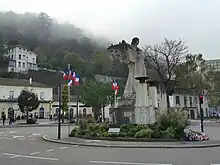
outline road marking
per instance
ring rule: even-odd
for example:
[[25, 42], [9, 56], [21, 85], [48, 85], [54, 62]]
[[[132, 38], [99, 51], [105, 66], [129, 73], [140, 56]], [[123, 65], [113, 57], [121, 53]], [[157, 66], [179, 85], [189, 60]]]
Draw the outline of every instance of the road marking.
[[41, 153], [39, 152], [32, 152], [34, 153], [30, 153], [30, 155], [35, 155]]
[[54, 149], [50, 149], [45, 152], [50, 152], [54, 151]]
[[75, 147], [73, 148], [80, 146], [78, 145], [74, 145], [71, 147]]
[[19, 155], [15, 155], [10, 157], [11, 159], [19, 157]]
[[103, 161], [89, 161], [90, 163], [95, 164], [110, 164], [125, 165], [173, 165], [171, 164], [167, 164], [153, 163], [142, 163], [128, 162], [117, 162]]
[[32, 136], [38, 136], [42, 134], [39, 133], [33, 133]]
[[8, 133], [12, 134], [16, 133], [16, 131], [11, 131]]
[[67, 147], [62, 147], [59, 149], [63, 150], [69, 148]]
[[14, 140], [16, 138], [24, 138], [26, 136], [13, 136]]
[[4, 155], [11, 156], [10, 158], [14, 158], [18, 157], [23, 158], [35, 159], [48, 160], [56, 161], [60, 159], [54, 158], [44, 157], [40, 157], [30, 156], [24, 155], [20, 155], [8, 153], [3, 153]]
[[102, 140], [86, 140], [86, 142], [89, 142], [87, 143], [92, 142], [100, 142]]

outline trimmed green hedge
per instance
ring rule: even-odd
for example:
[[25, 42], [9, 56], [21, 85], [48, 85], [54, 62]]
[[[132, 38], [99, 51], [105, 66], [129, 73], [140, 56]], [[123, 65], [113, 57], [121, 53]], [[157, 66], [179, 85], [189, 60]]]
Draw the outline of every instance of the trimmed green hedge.
[[[172, 112], [174, 113], [166, 114], [162, 114], [160, 117], [158, 122], [152, 125], [146, 125], [142, 124], [138, 125], [137, 124], [123, 125], [117, 125], [98, 123], [91, 123], [93, 122], [88, 123], [83, 121], [80, 121], [79, 128], [74, 128], [69, 136], [72, 137], [78, 137], [91, 138], [96, 139], [94, 138], [109, 140], [112, 138], [117, 139], [124, 139], [122, 140], [128, 139], [132, 141], [135, 139], [146, 139], [143, 141], [149, 141], [149, 139], [157, 139], [160, 141], [159, 139], [180, 139], [184, 138], [185, 132], [184, 134], [184, 130], [189, 123], [188, 122], [187, 118], [181, 113], [177, 112]], [[109, 128], [120, 128], [120, 132], [118, 133], [108, 133]]]

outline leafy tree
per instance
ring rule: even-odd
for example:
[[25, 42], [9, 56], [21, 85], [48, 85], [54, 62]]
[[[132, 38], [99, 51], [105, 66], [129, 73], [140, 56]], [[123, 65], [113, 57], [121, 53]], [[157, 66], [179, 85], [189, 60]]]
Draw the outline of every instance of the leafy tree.
[[2, 37], [2, 35], [0, 32], [0, 68], [4, 70], [8, 67], [9, 61], [8, 57], [5, 57], [4, 54], [6, 51], [5, 45]]
[[181, 40], [169, 40], [165, 38], [165, 39], [161, 44], [157, 45], [153, 45], [146, 46], [145, 50], [143, 51], [145, 52], [148, 63], [154, 70], [156, 70], [160, 78], [160, 79], [164, 86], [167, 94], [167, 103], [169, 109], [169, 95], [172, 94], [174, 86], [175, 86], [178, 76], [177, 71], [177, 66], [180, 64], [181, 60], [185, 58], [187, 51], [187, 47], [183, 41]]
[[38, 98], [38, 96], [34, 93], [33, 92], [26, 89], [22, 90], [19, 96], [17, 102], [18, 100], [18, 105], [20, 110], [22, 113], [26, 112], [27, 116], [27, 123], [28, 121], [28, 112], [30, 112], [38, 108], [39, 104], [40, 104]]
[[[30, 50], [35, 51], [38, 55], [37, 61], [43, 63], [48, 63], [52, 65], [54, 69], [63, 69], [67, 67], [67, 62], [63, 63], [64, 56], [69, 52], [76, 54], [80, 57], [80, 63], [76, 62], [72, 63], [77, 65], [72, 65], [77, 72], [82, 73], [91, 74], [93, 68], [92, 63], [92, 54], [97, 51], [102, 52], [106, 48], [102, 45], [108, 43], [95, 37], [91, 38], [85, 37], [84, 31], [78, 28], [71, 24], [64, 23], [59, 23], [54, 19], [45, 13], [30, 13], [18, 14], [14, 12], [0, 12], [0, 33], [2, 33], [3, 39], [8, 42], [8, 46], [11, 46], [19, 44], [26, 47]], [[81, 64], [82, 61], [86, 61], [86, 63], [82, 65]], [[76, 59], [79, 60], [79, 58]]]
[[83, 60], [80, 56], [80, 55], [77, 54], [72, 52], [69, 52], [64, 56], [63, 61], [63, 67], [67, 67], [68, 65], [69, 64], [70, 64], [73, 70], [80, 74], [83, 72]]
[[112, 62], [109, 57], [105, 54], [100, 52], [96, 52], [93, 56], [93, 58], [94, 72], [97, 74], [105, 74], [109, 71], [110, 71], [112, 66]]
[[[189, 88], [194, 90], [194, 92], [199, 93], [201, 92], [202, 88], [208, 87], [207, 86], [206, 82], [201, 80], [204, 78], [206, 78], [206, 71], [204, 63], [205, 61], [202, 56], [202, 54], [187, 54], [187, 55], [185, 58], [185, 62], [180, 64], [178, 70], [179, 68], [178, 73], [179, 73], [177, 81], [178, 87], [185, 88]], [[187, 81], [184, 80], [188, 79], [187, 80]]]
[[63, 116], [62, 119], [63, 124], [64, 122], [64, 112], [68, 112], [68, 86], [65, 84], [62, 89], [62, 113], [63, 111], [62, 116]]
[[94, 80], [91, 80], [85, 84], [82, 85], [81, 88], [80, 92], [81, 100], [85, 105], [92, 106], [95, 110], [94, 115], [96, 120], [97, 120], [100, 114], [100, 110], [113, 102], [113, 92], [111, 88], [111, 84], [105, 84], [98, 82]]

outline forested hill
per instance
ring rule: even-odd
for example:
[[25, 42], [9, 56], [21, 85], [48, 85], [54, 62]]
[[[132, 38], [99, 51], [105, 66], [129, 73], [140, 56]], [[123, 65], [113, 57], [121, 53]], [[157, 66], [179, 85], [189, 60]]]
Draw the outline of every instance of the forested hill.
[[111, 44], [107, 40], [84, 35], [84, 31], [82, 29], [78, 28], [71, 24], [58, 23], [57, 20], [53, 19], [45, 13], [31, 13], [19, 14], [12, 12], [0, 12], [0, 38], [0, 42], [4, 43], [9, 46], [17, 45], [18, 44], [24, 46], [38, 54], [37, 60], [40, 67], [51, 69], [58, 69], [56, 70], [64, 69], [69, 62], [75, 70], [84, 76], [98, 74], [121, 76], [126, 75], [126, 70], [123, 65], [116, 62], [109, 62], [109, 58], [106, 51], [106, 47]]

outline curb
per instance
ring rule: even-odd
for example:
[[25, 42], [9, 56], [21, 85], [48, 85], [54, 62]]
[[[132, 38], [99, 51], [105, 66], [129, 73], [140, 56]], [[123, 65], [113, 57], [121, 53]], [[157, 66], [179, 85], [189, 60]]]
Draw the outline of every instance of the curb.
[[161, 145], [113, 145], [97, 144], [89, 144], [83, 143], [71, 142], [59, 140], [52, 139], [48, 138], [46, 135], [42, 137], [42, 139], [48, 142], [63, 144], [72, 145], [84, 146], [91, 147], [114, 148], [207, 148], [220, 147], [220, 143], [207, 144], [191, 145], [165, 145], [167, 144]]
[[[10, 125], [0, 126], [0, 130], [2, 128], [12, 128], [27, 127], [55, 127], [56, 126], [57, 128], [58, 124], [29, 124], [31, 125], [25, 124], [18, 124], [16, 125]], [[66, 126], [69, 124], [61, 124], [61, 126]]]

